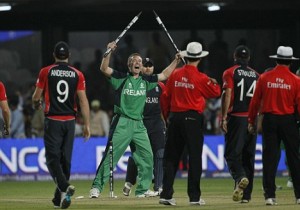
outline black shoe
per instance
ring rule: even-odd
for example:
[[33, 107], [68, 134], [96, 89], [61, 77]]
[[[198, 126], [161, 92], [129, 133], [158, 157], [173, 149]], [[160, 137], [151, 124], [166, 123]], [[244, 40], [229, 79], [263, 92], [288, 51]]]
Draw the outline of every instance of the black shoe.
[[60, 201], [61, 203], [60, 199], [54, 198], [53, 197], [52, 202], [54, 206], [54, 209], [56, 209], [60, 208]]

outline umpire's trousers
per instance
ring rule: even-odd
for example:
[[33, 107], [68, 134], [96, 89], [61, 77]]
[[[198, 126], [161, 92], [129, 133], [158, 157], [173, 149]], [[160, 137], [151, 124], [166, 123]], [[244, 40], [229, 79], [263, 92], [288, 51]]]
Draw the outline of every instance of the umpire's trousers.
[[297, 125], [295, 116], [292, 114], [288, 115], [284, 115], [264, 114], [262, 125], [263, 133], [263, 183], [264, 193], [265, 199], [270, 198], [276, 198], [275, 192], [276, 188], [275, 181], [276, 173], [280, 156], [281, 151], [280, 146], [282, 140], [286, 149], [286, 153], [287, 161], [289, 166], [294, 188], [294, 193], [296, 198], [299, 199], [300, 197], [300, 163], [299, 148], [300, 142], [299, 131]]
[[168, 130], [167, 139], [164, 156], [163, 190], [160, 197], [166, 199], [171, 199], [173, 195], [174, 191], [173, 186], [178, 166], [185, 144], [187, 147], [189, 158], [188, 181], [188, 195], [191, 202], [195, 202], [199, 201], [201, 195], [200, 184], [200, 180], [202, 172], [202, 153], [204, 137], [203, 134], [203, 115], [191, 110], [192, 111], [171, 113], [170, 114]]

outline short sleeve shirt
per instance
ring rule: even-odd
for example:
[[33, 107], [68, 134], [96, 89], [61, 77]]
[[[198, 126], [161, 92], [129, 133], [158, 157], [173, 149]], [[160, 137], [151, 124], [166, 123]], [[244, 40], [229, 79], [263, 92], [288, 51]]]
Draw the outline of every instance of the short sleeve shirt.
[[156, 87], [158, 79], [157, 75], [147, 76], [140, 76], [136, 78], [128, 74], [116, 71], [114, 71], [109, 80], [113, 87], [116, 91], [115, 98], [114, 113], [119, 114], [135, 120], [143, 120], [143, 113], [146, 100], [146, 92]]
[[41, 69], [36, 85], [39, 88], [44, 90], [45, 109], [44, 111], [47, 116], [75, 116], [77, 111], [76, 96], [78, 90], [85, 90], [85, 80], [83, 74], [78, 70], [71, 66], [66, 63], [57, 63]]
[[256, 85], [256, 81], [259, 79], [259, 74], [254, 70], [247, 66], [241, 65], [234, 65], [234, 66], [224, 71], [223, 76], [223, 89], [230, 88], [232, 92], [229, 109], [229, 113], [233, 114], [238, 114], [244, 116], [248, 116], [248, 111], [249, 105], [254, 93]]
[[1, 82], [0, 83], [0, 101], [4, 101], [7, 100], [6, 92], [4, 84]]

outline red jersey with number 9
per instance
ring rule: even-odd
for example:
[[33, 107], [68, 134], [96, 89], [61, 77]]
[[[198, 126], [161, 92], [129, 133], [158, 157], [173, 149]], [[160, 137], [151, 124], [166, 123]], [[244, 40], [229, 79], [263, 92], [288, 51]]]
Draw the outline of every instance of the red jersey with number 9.
[[83, 75], [80, 71], [64, 62], [60, 62], [43, 68], [40, 72], [36, 85], [39, 88], [44, 90], [44, 95], [45, 107], [44, 112], [47, 117], [53, 117], [58, 116], [58, 118], [63, 120], [66, 119], [74, 118], [77, 112], [76, 95], [78, 90], [85, 90], [85, 80]]

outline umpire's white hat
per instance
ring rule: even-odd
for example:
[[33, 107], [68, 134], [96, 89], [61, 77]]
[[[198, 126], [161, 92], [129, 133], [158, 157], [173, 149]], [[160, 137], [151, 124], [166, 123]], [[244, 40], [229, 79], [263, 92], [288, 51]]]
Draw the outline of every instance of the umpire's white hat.
[[293, 57], [293, 49], [291, 47], [287, 46], [279, 46], [277, 50], [277, 54], [275, 55], [268, 56], [273, 59], [288, 60], [299, 60], [299, 58], [297, 58]]
[[202, 45], [198, 42], [190, 42], [187, 46], [186, 50], [181, 52], [180, 54], [184, 57], [191, 58], [199, 58], [207, 56], [210, 53], [207, 51], [203, 51], [202, 49]]

